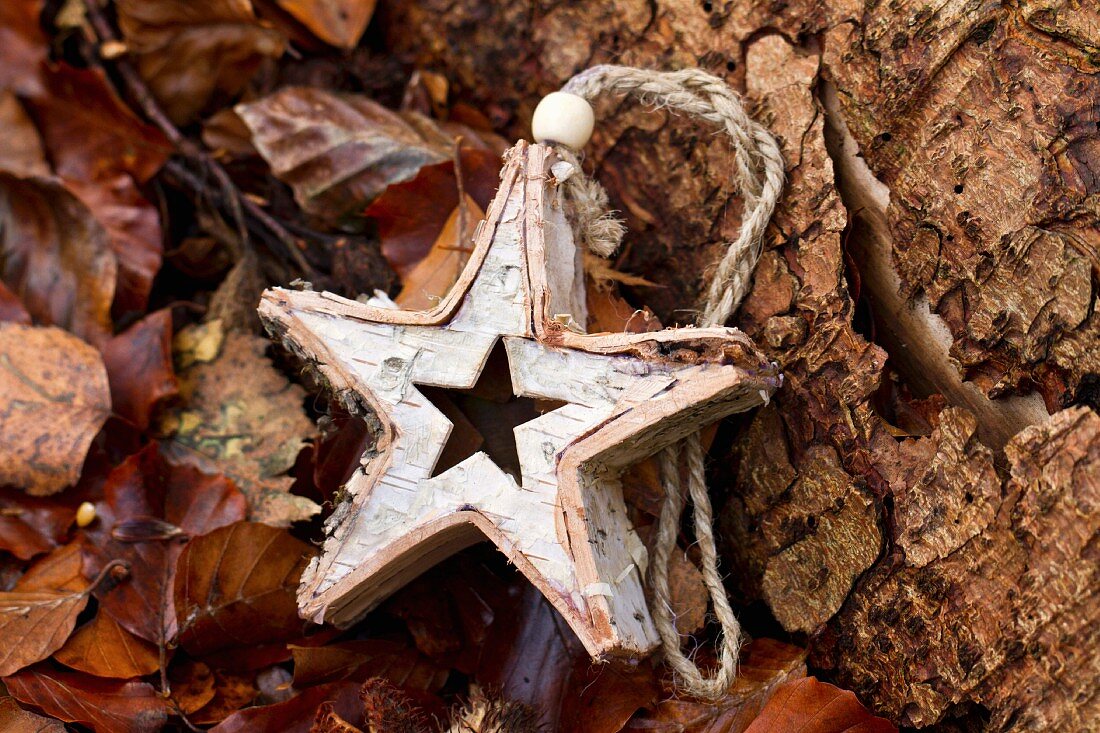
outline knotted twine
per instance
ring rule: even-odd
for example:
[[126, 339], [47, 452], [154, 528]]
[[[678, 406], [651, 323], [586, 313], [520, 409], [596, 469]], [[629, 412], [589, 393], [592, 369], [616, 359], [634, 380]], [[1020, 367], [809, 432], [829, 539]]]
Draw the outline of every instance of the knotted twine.
[[[650, 606], [665, 658], [684, 693], [713, 700], [727, 693], [736, 677], [742, 629], [728, 601], [718, 569], [711, 504], [706, 485], [704, 451], [698, 432], [662, 451], [659, 458], [665, 498], [658, 521], [653, 563], [649, 566]], [[745, 212], [738, 237], [730, 245], [714, 269], [697, 323], [701, 326], [723, 326], [750, 289], [752, 275], [761, 253], [763, 236], [781, 192], [784, 179], [784, 163], [774, 135], [747, 115], [739, 95], [720, 79], [699, 69], [661, 72], [601, 64], [575, 76], [561, 89], [593, 102], [599, 95], [610, 92], [632, 96], [654, 109], [669, 108], [721, 126], [731, 138]], [[700, 549], [703, 580], [721, 628], [718, 669], [708, 678], [681, 650], [670, 601], [668, 575], [670, 556], [676, 545], [684, 503], [679, 454], [684, 453], [688, 489], [693, 505], [694, 530]], [[564, 183], [576, 236], [594, 253], [607, 257], [618, 248], [626, 229], [608, 210], [608, 196], [600, 184], [584, 175], [576, 152], [558, 145], [558, 152], [576, 171]]]

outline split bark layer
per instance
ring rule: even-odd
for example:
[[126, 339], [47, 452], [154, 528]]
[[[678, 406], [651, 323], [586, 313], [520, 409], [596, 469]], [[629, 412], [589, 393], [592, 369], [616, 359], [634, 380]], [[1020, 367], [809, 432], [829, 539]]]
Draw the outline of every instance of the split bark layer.
[[[1100, 660], [1097, 504], [1100, 500], [1097, 401], [1100, 343], [1096, 303], [1100, 239], [1100, 13], [1094, 4], [1067, 0], [920, 3], [807, 0], [773, 3], [620, 0], [590, 4], [421, 0], [388, 7], [379, 20], [391, 46], [458, 81], [457, 96], [514, 125], [518, 135], [539, 98], [588, 65], [609, 62], [668, 68], [696, 65], [723, 75], [752, 99], [783, 145], [789, 181], [750, 294], [734, 321], [780, 364], [787, 380], [774, 402], [739, 429], [733, 465], [715, 467], [729, 489], [722, 525], [731, 582], [742, 599], [761, 598], [786, 630], [805, 636], [815, 663], [902, 725], [925, 726], [947, 719], [989, 730], [1085, 730], [1100, 716], [1096, 682]], [[605, 103], [587, 159], [633, 230], [616, 266], [667, 286], [639, 294], [668, 322], [685, 321], [725, 240], [736, 233], [740, 212], [730, 155], [721, 138], [684, 120], [623, 103]]]

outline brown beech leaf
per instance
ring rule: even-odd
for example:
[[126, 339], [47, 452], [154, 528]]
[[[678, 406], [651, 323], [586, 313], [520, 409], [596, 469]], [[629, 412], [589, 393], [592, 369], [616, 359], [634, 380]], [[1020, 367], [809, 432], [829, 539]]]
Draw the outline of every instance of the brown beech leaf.
[[0, 443], [7, 455], [0, 465], [0, 485], [16, 485], [36, 496], [56, 493], [77, 480], [90, 443], [110, 412], [109, 388], [103, 363], [98, 352], [83, 341], [56, 328], [0, 323]]
[[51, 171], [46, 159], [42, 141], [38, 131], [19, 99], [12, 91], [0, 89], [0, 124], [6, 133], [0, 137], [0, 169], [19, 176], [32, 177], [49, 177]]
[[458, 279], [472, 251], [472, 237], [474, 228], [485, 214], [475, 201], [467, 195], [464, 209], [458, 206], [452, 211], [429, 253], [403, 277], [403, 288], [395, 299], [398, 305], [407, 310], [428, 310], [436, 306]]
[[76, 592], [85, 589], [88, 583], [82, 571], [83, 561], [80, 541], [75, 541], [57, 548], [35, 562], [17, 582], [12, 590], [21, 591], [40, 591], [44, 590]]
[[65, 727], [60, 721], [41, 716], [21, 708], [13, 697], [0, 697], [0, 729], [7, 733], [65, 733]]
[[23, 560], [51, 551], [72, 523], [75, 513], [72, 507], [50, 499], [32, 497], [23, 492], [13, 489], [0, 489], [0, 550], [4, 550]]
[[362, 95], [340, 95], [312, 87], [287, 87], [255, 102], [239, 105], [236, 110], [252, 132], [252, 142], [278, 178], [292, 187], [299, 205], [307, 212], [329, 220], [340, 219], [378, 196], [389, 184], [413, 177], [423, 166], [447, 160], [451, 154], [444, 135], [437, 130], [431, 140], [405, 118]]
[[0, 88], [11, 88], [21, 95], [35, 94], [41, 90], [41, 72], [49, 50], [48, 42], [41, 30], [38, 21], [44, 0], [23, 0], [19, 2], [0, 2]]
[[88, 594], [84, 591], [43, 591], [0, 592], [0, 638], [5, 639], [10, 643], [0, 644], [0, 676], [9, 675], [52, 654], [61, 647], [72, 632], [79, 614], [88, 603]]
[[178, 561], [174, 593], [180, 645], [190, 653], [198, 656], [235, 647], [247, 647], [301, 637], [305, 624], [297, 614], [296, 592], [301, 573], [316, 550], [283, 530], [257, 523], [239, 522], [192, 539], [184, 549]]
[[706, 702], [673, 696], [660, 702], [655, 708], [632, 719], [623, 731], [647, 731], [661, 733], [742, 733], [757, 715], [777, 688], [790, 680], [805, 677], [805, 649], [768, 639], [756, 639], [743, 648], [737, 679], [724, 697], [714, 702]]
[[86, 725], [98, 731], [109, 731], [113, 733], [153, 733], [160, 730], [167, 718], [165, 704], [152, 686], [144, 682], [109, 680], [72, 672], [65, 672], [53, 669], [46, 665], [37, 665], [2, 679], [10, 694], [22, 703], [33, 705], [49, 715], [64, 721]]
[[7, 322], [16, 323], [24, 325], [31, 325], [31, 320], [30, 315], [25, 308], [17, 296], [0, 280], [0, 322]]
[[301, 448], [316, 429], [304, 410], [305, 391], [287, 380], [264, 355], [268, 340], [248, 334], [222, 331], [220, 320], [182, 329], [175, 339], [175, 355], [180, 384], [181, 405], [178, 410], [166, 416], [159, 428], [163, 435], [171, 436], [167, 449], [177, 461], [189, 463], [207, 472], [222, 472], [232, 478], [247, 496], [250, 519], [281, 526], [315, 515], [321, 508], [311, 500], [288, 493], [293, 480], [283, 474], [292, 467]]
[[594, 663], [586, 657], [579, 658], [569, 683], [571, 692], [563, 697], [560, 727], [564, 730], [588, 733], [618, 733], [637, 710], [655, 702], [659, 692], [656, 676], [651, 664], [643, 662], [634, 666]]
[[159, 402], [178, 393], [178, 383], [174, 373], [171, 350], [172, 334], [172, 317], [169, 308], [150, 314], [104, 344], [102, 350], [110, 386], [114, 411], [141, 430], [148, 429], [153, 409]]
[[207, 664], [181, 656], [174, 659], [168, 671], [168, 676], [173, 700], [184, 713], [189, 715], [204, 707], [212, 701], [216, 693], [216, 681], [213, 673]]
[[110, 310], [115, 288], [117, 262], [105, 231], [82, 202], [58, 182], [37, 178], [23, 178], [0, 172], [0, 278], [19, 298], [36, 323], [59, 326], [94, 344], [102, 343], [111, 333]]
[[760, 714], [744, 733], [897, 733], [897, 728], [887, 720], [872, 714], [861, 704], [853, 693], [819, 681], [811, 676], [784, 684], [778, 688]]
[[[422, 167], [414, 178], [390, 185], [364, 212], [376, 221], [384, 255], [392, 267], [403, 277], [428, 254], [433, 244], [439, 237], [449, 215], [459, 201], [453, 158], [444, 162]], [[464, 146], [460, 149], [464, 189], [483, 211], [487, 207], [499, 184], [500, 158], [496, 151]]]
[[247, 708], [234, 713], [226, 718], [222, 723], [211, 729], [209, 733], [309, 733], [317, 710], [324, 702], [334, 702], [333, 710], [346, 720], [357, 720], [362, 716], [358, 683], [336, 682], [310, 688], [284, 702], [260, 707]]
[[130, 566], [129, 578], [113, 586], [102, 586], [95, 591], [102, 612], [108, 613], [127, 630], [154, 644], [175, 634], [174, 606], [172, 602], [172, 576], [185, 539], [243, 519], [246, 510], [244, 497], [234, 484], [224, 476], [204, 474], [194, 467], [175, 463], [163, 455], [156, 444], [151, 445], [125, 460], [108, 475], [104, 487], [104, 501], [97, 503], [98, 523], [84, 532], [90, 563], [89, 572], [97, 572], [112, 559], [124, 559]]
[[322, 683], [347, 679], [361, 682], [371, 677], [383, 678], [395, 685], [408, 689], [436, 692], [443, 686], [449, 674], [448, 670], [432, 662], [408, 646], [385, 640], [372, 639], [342, 642], [317, 647], [291, 646], [294, 660], [294, 683], [296, 687], [306, 687]]
[[374, 12], [376, 0], [275, 0], [276, 4], [308, 29], [319, 39], [338, 48], [351, 49], [357, 45]]
[[46, 77], [47, 90], [29, 101], [56, 173], [70, 190], [86, 205], [106, 231], [109, 243], [118, 260], [118, 268], [114, 307], [117, 314], [144, 310], [153, 279], [161, 264], [162, 238], [158, 212], [137, 188], [153, 176], [172, 152], [172, 147], [157, 129], [140, 121], [117, 96], [101, 70], [79, 70], [63, 64], [50, 69]]
[[178, 124], [189, 122], [199, 113], [224, 104], [239, 92], [253, 75], [265, 57], [273, 58], [282, 55], [286, 40], [280, 33], [257, 20], [250, 0], [117, 0], [116, 5], [120, 27], [141, 74], [172, 120]]
[[255, 699], [258, 693], [254, 674], [237, 674], [214, 669], [215, 682], [213, 699], [202, 708], [189, 716], [192, 723], [199, 724], [212, 724], [219, 723], [232, 713], [249, 704]]
[[70, 668], [96, 676], [123, 679], [151, 674], [159, 668], [159, 655], [157, 646], [137, 637], [124, 629], [106, 613], [98, 613], [92, 620], [78, 629], [54, 655], [54, 659]]

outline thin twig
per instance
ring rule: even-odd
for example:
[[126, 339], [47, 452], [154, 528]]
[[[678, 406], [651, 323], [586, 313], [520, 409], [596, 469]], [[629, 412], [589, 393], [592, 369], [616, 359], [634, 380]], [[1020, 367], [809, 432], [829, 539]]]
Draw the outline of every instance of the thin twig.
[[[242, 195], [222, 165], [201, 146], [183, 135], [164, 112], [133, 65], [123, 58], [112, 61], [130, 97], [140, 108], [145, 117], [161, 131], [182, 155], [195, 161], [215, 179], [224, 196], [228, 213], [236, 225], [243, 244], [248, 245], [247, 217], [251, 217], [261, 224], [266, 234], [280, 243], [302, 276], [310, 276], [314, 271], [305, 259], [298, 242], [280, 223], [253, 201]], [[100, 44], [119, 40], [118, 35], [96, 0], [85, 0], [87, 16]]]

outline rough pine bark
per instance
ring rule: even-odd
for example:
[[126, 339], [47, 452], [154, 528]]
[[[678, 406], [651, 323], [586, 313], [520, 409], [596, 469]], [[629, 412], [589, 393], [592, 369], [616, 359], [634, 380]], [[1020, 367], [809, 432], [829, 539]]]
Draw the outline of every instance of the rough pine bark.
[[[619, 0], [609, 3], [450, 0], [408, 0], [383, 7], [379, 26], [406, 61], [444, 72], [455, 84], [454, 97], [489, 111], [493, 122], [521, 136], [539, 98], [588, 65], [611, 62], [662, 68], [701, 66], [745, 93], [780, 139], [787, 165], [787, 185], [748, 299], [734, 319], [782, 367], [787, 381], [771, 405], [737, 427], [732, 451], [716, 451], [714, 494], [725, 503], [721, 521], [725, 566], [735, 598], [763, 601], [780, 624], [810, 646], [811, 661], [902, 726], [949, 724], [984, 730], [1088, 730], [1100, 716], [1100, 518], [1100, 342], [1096, 304], [1100, 230], [1100, 9], [1076, 0], [947, 0], [941, 3], [866, 0]], [[633, 232], [615, 266], [666, 286], [632, 293], [669, 323], [689, 321], [710, 265], [739, 224], [740, 208], [726, 141], [689, 121], [613, 100], [602, 103], [587, 163], [607, 187]]]

